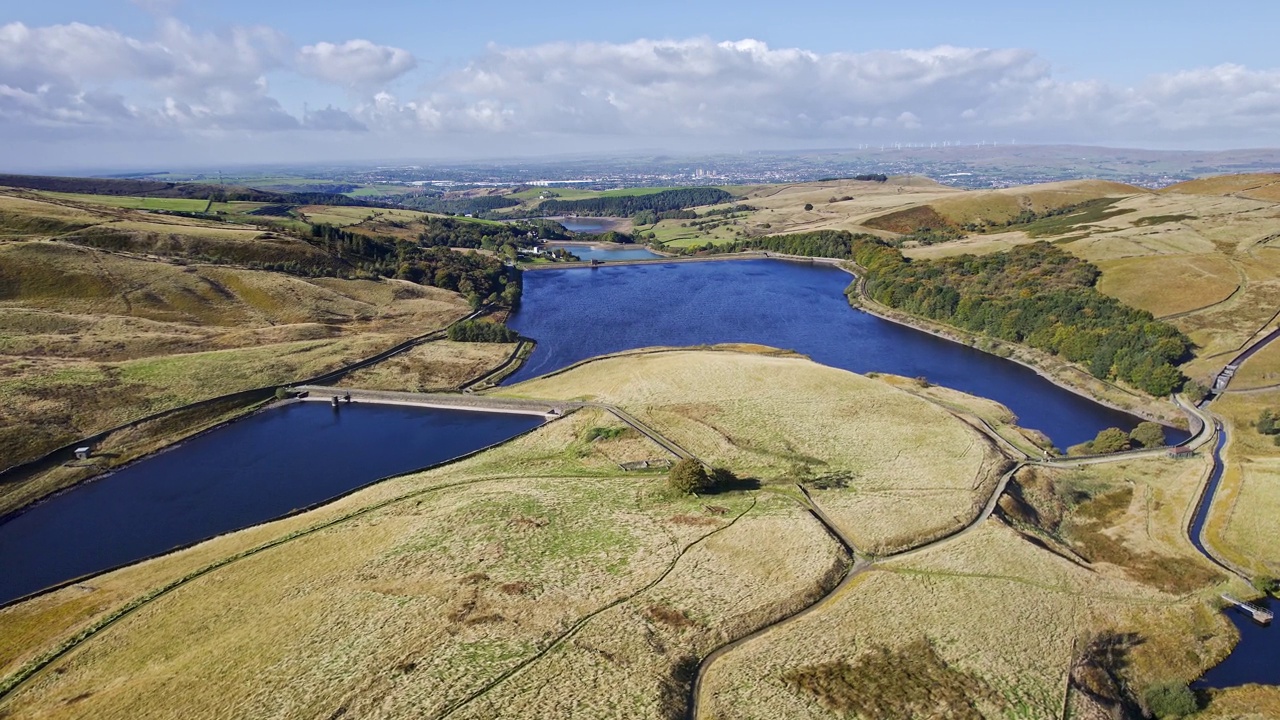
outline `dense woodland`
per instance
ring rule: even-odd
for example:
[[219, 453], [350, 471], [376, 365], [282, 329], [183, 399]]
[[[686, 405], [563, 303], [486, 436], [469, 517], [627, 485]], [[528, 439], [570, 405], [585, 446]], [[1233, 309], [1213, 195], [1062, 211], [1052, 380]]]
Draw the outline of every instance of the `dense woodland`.
[[1120, 379], [1157, 397], [1180, 389], [1186, 379], [1176, 367], [1190, 353], [1191, 341], [1177, 329], [1094, 289], [1099, 273], [1095, 266], [1047, 243], [1035, 243], [984, 256], [964, 255], [933, 260], [910, 260], [876, 237], [826, 231], [739, 241], [733, 249], [759, 249], [802, 255], [852, 259], [864, 268], [866, 293], [878, 303], [978, 333], [1043, 349], [1084, 366], [1100, 379]]
[[549, 216], [564, 215], [587, 216], [631, 217], [643, 211], [658, 213], [683, 210], [687, 208], [725, 203], [733, 199], [733, 195], [719, 188], [705, 187], [675, 189], [640, 195], [612, 195], [574, 200], [547, 199], [535, 208], [539, 214]]
[[[311, 228], [311, 241], [353, 266], [372, 274], [393, 277], [461, 293], [475, 308], [486, 302], [511, 306], [518, 302], [521, 292], [519, 269], [507, 266], [500, 258], [472, 252], [458, 252], [447, 246], [443, 243], [425, 246], [391, 238], [372, 237], [321, 223]], [[474, 223], [459, 223], [465, 225], [479, 225]]]
[[440, 195], [431, 195], [418, 194], [401, 196], [395, 199], [400, 205], [419, 210], [430, 212], [459, 215], [471, 215], [482, 216], [495, 210], [520, 205], [519, 200], [504, 196], [488, 196], [453, 198], [446, 198]]
[[480, 222], [453, 218], [427, 216], [418, 221], [422, 227], [418, 237], [419, 243], [428, 246], [460, 247], [499, 250], [508, 245], [517, 247], [535, 244], [540, 241], [570, 239], [570, 234], [560, 225], [552, 221], [538, 220], [523, 221], [517, 224]]

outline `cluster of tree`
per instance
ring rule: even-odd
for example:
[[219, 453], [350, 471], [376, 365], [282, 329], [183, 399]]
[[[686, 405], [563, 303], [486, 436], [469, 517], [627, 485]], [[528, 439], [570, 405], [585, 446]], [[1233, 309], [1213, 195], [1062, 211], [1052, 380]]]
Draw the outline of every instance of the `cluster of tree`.
[[447, 333], [449, 340], [460, 342], [508, 343], [516, 342], [519, 338], [519, 333], [499, 323], [481, 320], [464, 320], [449, 327]]
[[731, 487], [739, 479], [733, 472], [725, 468], [712, 468], [709, 472], [702, 463], [694, 459], [686, 458], [675, 463], [668, 473], [668, 487], [672, 492], [682, 495], [713, 492]]
[[874, 235], [854, 235], [845, 231], [821, 230], [810, 232], [785, 235], [760, 237], [738, 240], [725, 248], [732, 252], [758, 250], [805, 256], [852, 259], [854, 243], [861, 239], [874, 240]]
[[1280, 446], [1280, 416], [1270, 409], [1265, 409], [1261, 411], [1258, 419], [1255, 424], [1255, 429], [1261, 434], [1273, 436], [1273, 443]]
[[680, 210], [692, 207], [721, 204], [733, 199], [732, 195], [722, 189], [706, 187], [676, 189], [641, 195], [612, 195], [574, 200], [562, 200], [554, 199], [545, 201], [537, 207], [537, 213], [544, 215], [560, 215], [632, 217], [646, 209], [658, 213]]
[[1034, 243], [983, 256], [966, 255], [932, 260], [910, 260], [876, 237], [837, 230], [740, 240], [729, 247], [733, 250], [757, 249], [799, 255], [852, 259], [865, 270], [866, 292], [879, 303], [978, 333], [1042, 349], [1086, 366], [1096, 378], [1118, 378], [1153, 395], [1165, 395], [1182, 387], [1186, 379], [1176, 367], [1189, 353], [1190, 340], [1173, 326], [1157, 321], [1149, 312], [1132, 308], [1094, 289], [1099, 272], [1095, 266], [1046, 243]]
[[629, 244], [634, 243], [636, 239], [634, 235], [615, 231], [607, 231], [599, 234], [585, 233], [578, 233], [574, 236], [574, 240], [606, 243]]
[[954, 241], [966, 237], [960, 230], [950, 226], [944, 226], [940, 228], [925, 227], [919, 228], [897, 239], [893, 244], [898, 247], [908, 243], [914, 243], [920, 245], [931, 245]]
[[395, 277], [460, 293], [466, 298], [473, 308], [486, 303], [512, 307], [518, 304], [521, 294], [521, 275], [517, 267], [504, 265], [499, 259], [471, 252], [457, 252], [443, 247], [419, 248], [409, 245], [412, 251], [406, 254], [396, 271]]
[[430, 212], [458, 215], [474, 215], [483, 217], [496, 210], [519, 205], [520, 201], [507, 196], [489, 196], [450, 198], [438, 195], [418, 195], [401, 196], [398, 200], [402, 206]]
[[1051, 245], [1036, 243], [984, 256], [967, 255], [933, 260], [909, 261], [890, 248], [878, 248], [865, 239], [854, 251], [854, 259], [867, 268], [866, 291], [877, 302], [974, 332], [1043, 349], [1086, 366], [1093, 376], [1103, 379], [1118, 378], [1153, 395], [1166, 395], [1181, 388], [1186, 379], [1176, 367], [1188, 354], [1191, 341], [1173, 326], [1158, 321], [1148, 312], [1134, 309], [1095, 290], [1098, 268]]
[[490, 250], [514, 262], [521, 248], [530, 247], [544, 241], [571, 239], [571, 235], [560, 224], [553, 221], [536, 219], [511, 223], [496, 223], [471, 221], [446, 217], [427, 217], [419, 222], [421, 229], [418, 235], [419, 244], [430, 247], [444, 247], [467, 248]]
[[517, 268], [506, 266], [500, 259], [476, 253], [456, 252], [445, 246], [428, 246], [388, 237], [374, 237], [319, 223], [311, 228], [311, 242], [352, 266], [374, 275], [389, 276], [460, 293], [466, 297], [474, 308], [486, 303], [514, 306], [521, 295], [521, 278]]
[[702, 213], [701, 217], [710, 217], [720, 215], [728, 216], [740, 213], [753, 212], [758, 210], [757, 207], [747, 204], [735, 204], [735, 205], [719, 208], [713, 208]]
[[699, 217], [697, 212], [692, 210], [674, 210], [659, 212], [650, 209], [646, 209], [637, 213], [632, 216], [632, 223], [637, 226], [655, 224], [661, 220], [675, 219], [680, 220], [695, 219]]
[[1083, 455], [1106, 454], [1141, 448], [1157, 448], [1165, 446], [1166, 440], [1164, 429], [1159, 423], [1143, 421], [1133, 431], [1126, 433], [1121, 429], [1112, 427], [1100, 431], [1093, 440], [1069, 448], [1068, 453], [1072, 455]]

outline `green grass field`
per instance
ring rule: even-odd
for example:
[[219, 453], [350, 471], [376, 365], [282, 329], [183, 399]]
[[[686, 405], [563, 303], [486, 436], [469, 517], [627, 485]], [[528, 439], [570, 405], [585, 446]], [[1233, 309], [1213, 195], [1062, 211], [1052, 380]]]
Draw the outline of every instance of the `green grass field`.
[[206, 200], [175, 198], [157, 198], [99, 195], [47, 192], [40, 191], [39, 195], [57, 200], [65, 200], [109, 207], [149, 210], [161, 210], [187, 212], [205, 212], [210, 203]]

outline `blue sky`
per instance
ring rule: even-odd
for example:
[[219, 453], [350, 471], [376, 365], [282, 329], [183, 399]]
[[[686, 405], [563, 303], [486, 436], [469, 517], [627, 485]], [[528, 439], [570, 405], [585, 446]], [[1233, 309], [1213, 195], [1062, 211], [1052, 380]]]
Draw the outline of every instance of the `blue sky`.
[[0, 12], [0, 132], [22, 141], [7, 162], [22, 167], [78, 163], [342, 160], [369, 158], [455, 158], [654, 149], [689, 152], [798, 147], [849, 147], [864, 142], [966, 142], [987, 139], [1178, 148], [1273, 147], [1280, 142], [1280, 62], [1272, 48], [1280, 3], [1128, 2], [1020, 3], [694, 2], [341, 2], [98, 0], [81, 2], [7, 4]]

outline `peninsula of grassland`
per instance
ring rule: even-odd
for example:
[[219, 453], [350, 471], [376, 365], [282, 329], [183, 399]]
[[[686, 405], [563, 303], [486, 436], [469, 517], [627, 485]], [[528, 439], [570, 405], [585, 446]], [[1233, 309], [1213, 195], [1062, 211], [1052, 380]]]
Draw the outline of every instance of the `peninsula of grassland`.
[[[1114, 470], [1004, 474], [1010, 462], [977, 417], [1003, 433], [1013, 431], [1008, 411], [987, 401], [889, 376], [866, 378], [763, 347], [627, 353], [498, 391], [498, 396], [580, 401], [589, 405], [500, 447], [440, 468], [391, 479], [308, 513], [244, 530], [0, 610], [0, 712], [16, 717], [194, 717], [231, 715], [398, 717], [681, 716], [687, 709], [697, 661], [739, 636], [765, 631], [704, 670], [700, 708], [735, 717], [823, 717], [847, 707], [902, 710], [938, 703], [949, 712], [1059, 717], [1065, 688], [1082, 665], [1137, 686], [1193, 678], [1227, 652], [1232, 626], [1206, 602], [1223, 578], [1186, 544], [1178, 523], [1199, 482], [1193, 465], [1149, 459]], [[672, 495], [662, 471], [621, 469], [671, 459], [670, 445], [740, 478], [709, 496]], [[1141, 639], [1125, 649], [1124, 668], [1072, 651], [1116, 635]], [[1003, 482], [1015, 482], [1028, 505], [1005, 505], [986, 520], [983, 509]], [[1056, 525], [1028, 522], [1030, 505], [1073, 497]], [[856, 565], [837, 537], [883, 559]], [[840, 673], [845, 685], [821, 681], [822, 673]]]

